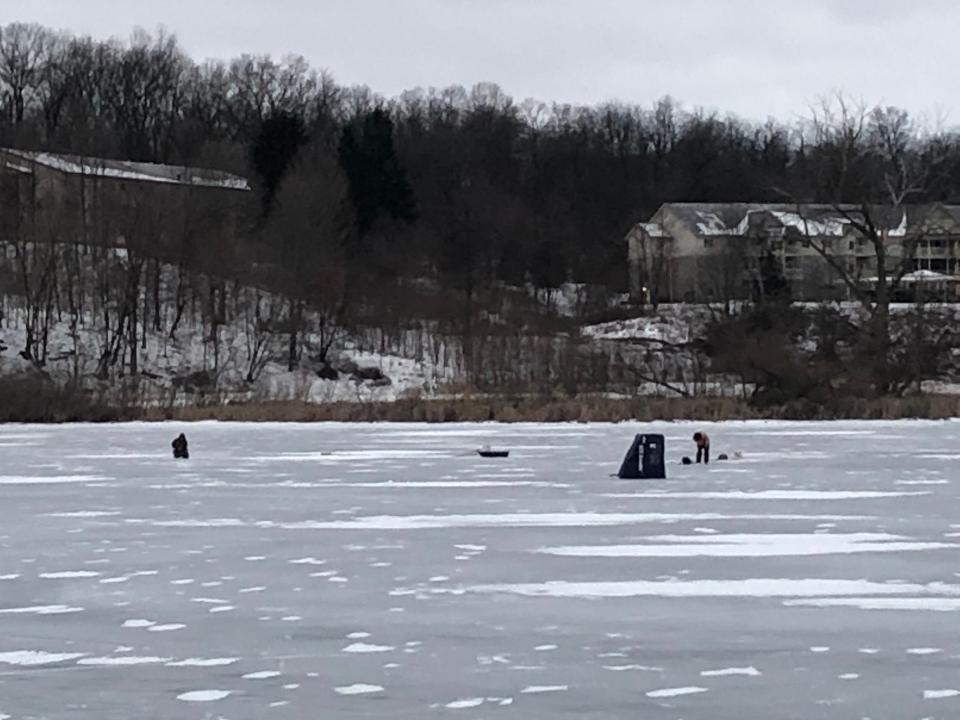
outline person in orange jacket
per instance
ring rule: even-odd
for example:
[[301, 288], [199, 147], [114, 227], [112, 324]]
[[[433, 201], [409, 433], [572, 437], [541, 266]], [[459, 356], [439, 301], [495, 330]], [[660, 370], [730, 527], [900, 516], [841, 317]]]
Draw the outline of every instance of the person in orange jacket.
[[697, 449], [696, 460], [698, 464], [702, 462], [705, 464], [709, 464], [710, 442], [709, 436], [705, 433], [699, 431], [693, 434], [693, 439], [696, 444]]

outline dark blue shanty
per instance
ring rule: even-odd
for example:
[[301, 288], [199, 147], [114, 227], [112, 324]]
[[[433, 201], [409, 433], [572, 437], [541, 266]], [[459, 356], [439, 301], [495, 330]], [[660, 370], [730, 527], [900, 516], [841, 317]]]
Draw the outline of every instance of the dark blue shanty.
[[661, 479], [666, 478], [664, 458], [665, 438], [660, 434], [637, 434], [623, 461], [617, 476], [623, 479]]

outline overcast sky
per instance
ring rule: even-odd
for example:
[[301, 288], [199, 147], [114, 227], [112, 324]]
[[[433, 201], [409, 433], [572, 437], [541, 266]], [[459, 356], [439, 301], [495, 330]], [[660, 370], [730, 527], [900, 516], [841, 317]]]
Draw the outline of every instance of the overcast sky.
[[173, 32], [194, 59], [229, 58], [243, 53], [302, 54], [316, 67], [329, 69], [341, 84], [365, 84], [388, 96], [408, 88], [495, 81], [516, 99], [593, 103], [614, 99], [645, 104], [670, 93], [686, 107], [704, 106], [760, 120], [772, 115], [786, 121], [803, 114], [817, 98], [837, 88], [871, 102], [899, 105], [917, 114], [946, 111], [951, 125], [960, 122], [957, 70], [960, 65], [960, 2], [951, 0], [475, 0], [98, 0], [0, 0], [0, 22], [28, 21], [97, 37], [128, 37], [134, 25], [152, 30], [161, 25]]

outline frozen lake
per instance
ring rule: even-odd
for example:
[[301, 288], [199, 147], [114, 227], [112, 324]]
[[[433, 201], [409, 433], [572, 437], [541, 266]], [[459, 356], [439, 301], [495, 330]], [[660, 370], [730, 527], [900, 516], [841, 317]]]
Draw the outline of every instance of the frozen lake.
[[[0, 427], [0, 718], [230, 718], [621, 718], [707, 720], [960, 718], [960, 422], [736, 423], [698, 425], [713, 437], [713, 453], [742, 451], [743, 458], [702, 467], [677, 464], [693, 447], [690, 424], [550, 425], [402, 425], [152, 424]], [[668, 480], [628, 481], [611, 478], [636, 431], [667, 434]], [[183, 429], [190, 438], [191, 460], [174, 462], [169, 441]], [[469, 452], [484, 443], [512, 450], [509, 458], [484, 460]]]

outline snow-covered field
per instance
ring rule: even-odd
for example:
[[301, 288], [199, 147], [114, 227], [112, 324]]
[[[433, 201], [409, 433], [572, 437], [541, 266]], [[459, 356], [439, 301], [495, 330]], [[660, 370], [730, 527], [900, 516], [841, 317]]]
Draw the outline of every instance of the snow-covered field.
[[[0, 426], [0, 718], [415, 718], [434, 717], [736, 720], [960, 717], [960, 485], [955, 481], [960, 422], [823, 423], [729, 423], [707, 426], [715, 453], [741, 451], [743, 458], [702, 467], [678, 465], [691, 446], [692, 425], [204, 425]], [[611, 477], [635, 431], [665, 431], [670, 462], [667, 481], [623, 481]], [[182, 429], [192, 443], [190, 461], [172, 461], [168, 443]], [[469, 452], [482, 444], [511, 449], [510, 458], [484, 460]]]

